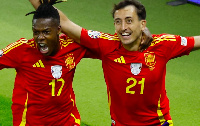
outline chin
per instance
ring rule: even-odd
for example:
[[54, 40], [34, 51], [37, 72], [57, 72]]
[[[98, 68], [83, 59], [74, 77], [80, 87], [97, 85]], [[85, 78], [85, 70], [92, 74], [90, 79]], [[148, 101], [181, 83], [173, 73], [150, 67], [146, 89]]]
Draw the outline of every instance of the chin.
[[41, 53], [45, 56], [50, 56], [51, 54], [51, 52], [47, 52], [45, 53]]
[[125, 40], [121, 41], [121, 43], [125, 45], [129, 45], [129, 44], [133, 43], [133, 42], [129, 40], [127, 40], [123, 41]]
[[49, 56], [49, 54], [45, 53], [42, 54], [45, 56]]

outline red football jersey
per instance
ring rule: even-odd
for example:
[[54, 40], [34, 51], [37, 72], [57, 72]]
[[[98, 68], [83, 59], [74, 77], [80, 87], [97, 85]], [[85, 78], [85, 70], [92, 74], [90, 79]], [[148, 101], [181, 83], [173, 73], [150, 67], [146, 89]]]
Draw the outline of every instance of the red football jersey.
[[115, 35], [111, 35], [95, 31], [87, 30], [83, 29], [81, 35], [81, 44], [95, 52], [96, 56], [102, 60], [102, 65], [104, 73], [105, 80], [107, 85], [108, 101], [110, 106], [110, 112], [112, 120], [112, 124], [118, 126], [145, 126], [149, 125], [156, 126], [162, 126], [166, 121], [171, 124], [172, 122], [169, 112], [169, 101], [166, 94], [165, 85], [166, 65], [169, 60], [176, 57], [189, 54], [189, 52], [193, 49], [194, 45], [194, 37], [184, 37], [166, 34], [157, 35], [153, 35], [153, 41], [150, 47], [143, 52], [135, 51], [129, 51], [124, 48], [120, 42], [119, 38]]
[[61, 35], [59, 40], [61, 45], [59, 52], [53, 56], [45, 56], [41, 54], [37, 48], [36, 44], [34, 39], [28, 40], [22, 38], [16, 42], [9, 45], [7, 47], [0, 51], [0, 69], [7, 68], [15, 68], [17, 72], [14, 86], [12, 99], [13, 103], [12, 105], [13, 121], [13, 126], [30, 126], [51, 126], [55, 125], [60, 126], [71, 126], [74, 124], [80, 124], [80, 116], [75, 103], [75, 98], [74, 93], [72, 87], [72, 83], [76, 66], [78, 64], [82, 57], [84, 57], [86, 53], [86, 49], [77, 44], [71, 39], [64, 35]]

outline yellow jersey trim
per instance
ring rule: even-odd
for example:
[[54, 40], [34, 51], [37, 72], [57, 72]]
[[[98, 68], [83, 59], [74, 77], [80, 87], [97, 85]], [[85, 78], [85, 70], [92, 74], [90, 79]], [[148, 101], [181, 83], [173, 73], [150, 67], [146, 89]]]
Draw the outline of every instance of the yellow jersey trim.
[[80, 119], [76, 119], [76, 118], [71, 112], [71, 116], [74, 118], [75, 122], [76, 123], [80, 125]]
[[[160, 104], [160, 98], [159, 98], [157, 111], [158, 117], [161, 123], [161, 125], [164, 124], [165, 120], [166, 121], [164, 117], [160, 107], [161, 107]], [[160, 97], [161, 97], [161, 96], [160, 95]]]
[[19, 126], [25, 126], [26, 124], [26, 118], [27, 108], [28, 96], [28, 92], [27, 95], [26, 101], [24, 107], [23, 115], [22, 116], [22, 120]]
[[20, 40], [9, 45], [5, 48], [3, 49], [4, 53], [5, 54], [12, 50], [13, 49], [25, 43], [27, 43], [28, 40], [26, 39], [20, 39]]

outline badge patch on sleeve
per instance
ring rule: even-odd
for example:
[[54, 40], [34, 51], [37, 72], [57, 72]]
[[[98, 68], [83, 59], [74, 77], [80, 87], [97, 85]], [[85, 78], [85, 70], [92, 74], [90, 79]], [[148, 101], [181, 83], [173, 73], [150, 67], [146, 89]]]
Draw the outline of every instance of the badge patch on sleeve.
[[4, 56], [3, 55], [3, 51], [1, 49], [0, 51], [0, 57]]
[[90, 37], [95, 39], [100, 38], [101, 34], [100, 32], [96, 31], [88, 30], [88, 36], [90, 36]]
[[183, 46], [187, 46], [187, 39], [185, 37], [181, 37], [181, 45]]

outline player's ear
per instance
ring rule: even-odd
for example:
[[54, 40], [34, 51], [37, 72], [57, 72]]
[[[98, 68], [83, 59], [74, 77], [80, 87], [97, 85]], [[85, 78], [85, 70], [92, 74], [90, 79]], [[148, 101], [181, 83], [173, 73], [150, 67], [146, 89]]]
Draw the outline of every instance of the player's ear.
[[143, 31], [146, 27], [146, 20], [142, 20], [140, 21], [141, 23], [141, 30]]
[[58, 33], [56, 34], [60, 34], [61, 32], [61, 26], [59, 24], [58, 29]]

